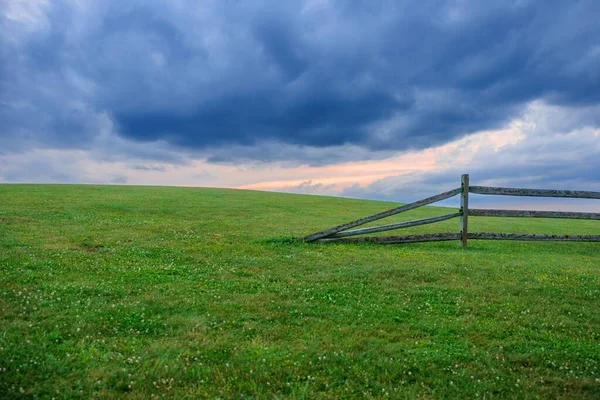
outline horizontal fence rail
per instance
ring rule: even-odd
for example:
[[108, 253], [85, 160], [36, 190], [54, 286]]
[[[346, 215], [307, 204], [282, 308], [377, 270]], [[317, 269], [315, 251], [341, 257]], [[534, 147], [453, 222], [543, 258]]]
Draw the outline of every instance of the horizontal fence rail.
[[459, 233], [435, 233], [431, 234], [414, 235], [400, 236], [392, 236], [370, 237], [346, 238], [328, 238], [320, 239], [319, 242], [355, 243], [368, 242], [386, 244], [411, 243], [437, 241], [444, 241], [457, 240], [461, 237]]
[[[540, 211], [484, 209], [469, 209], [469, 193], [488, 195], [496, 195], [569, 198], [600, 199], [600, 192], [567, 190], [532, 189], [477, 186], [470, 186], [468, 173], [461, 176], [461, 187], [411, 203], [350, 222], [306, 236], [302, 240], [306, 242], [315, 242], [356, 243], [367, 242], [385, 244], [392, 244], [458, 240], [465, 249], [468, 239], [477, 240], [502, 240], [600, 242], [600, 235], [577, 235], [537, 234], [468, 232], [468, 216], [483, 217], [516, 217], [600, 220], [600, 213], [582, 212]], [[397, 214], [453, 197], [460, 194], [460, 209], [456, 212], [433, 217], [378, 226], [349, 230], [349, 229]], [[460, 217], [459, 233], [436, 233], [416, 235], [396, 236], [370, 236], [350, 237], [355, 236], [429, 224], [451, 219]]]
[[481, 233], [470, 233], [466, 236], [470, 239], [499, 240], [512, 240], [535, 241], [541, 240], [556, 241], [565, 241], [588, 242], [600, 242], [600, 235], [562, 235], [540, 234], [528, 234], [506, 233]]
[[600, 192], [585, 191], [565, 190], [530, 189], [493, 187], [477, 186], [469, 186], [469, 193], [488, 195], [496, 195], [517, 196], [540, 197], [569, 198], [600, 199]]
[[581, 219], [600, 220], [600, 213], [567, 212], [547, 211], [510, 210], [482, 209], [469, 209], [467, 213], [471, 216], [502, 217], [522, 217], [545, 218]]
[[[445, 241], [457, 240], [461, 238], [461, 233], [435, 233], [431, 234], [396, 236], [369, 237], [349, 238], [328, 238], [320, 239], [319, 242], [355, 243], [368, 242], [384, 244], [414, 243], [418, 242]], [[534, 234], [495, 233], [494, 233], [468, 233], [467, 238], [473, 240], [510, 240], [533, 241], [563, 241], [586, 242], [600, 242], [600, 235], [556, 235]]]

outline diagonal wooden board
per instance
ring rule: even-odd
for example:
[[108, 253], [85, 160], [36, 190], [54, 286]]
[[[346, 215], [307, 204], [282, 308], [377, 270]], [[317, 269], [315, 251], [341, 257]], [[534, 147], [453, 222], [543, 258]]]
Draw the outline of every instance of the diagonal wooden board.
[[377, 220], [406, 211], [449, 198], [461, 193], [462, 189], [460, 187], [452, 190], [424, 199], [398, 207], [366, 217], [330, 228], [304, 237], [302, 240], [306, 242], [310, 242], [330, 236], [342, 231]]

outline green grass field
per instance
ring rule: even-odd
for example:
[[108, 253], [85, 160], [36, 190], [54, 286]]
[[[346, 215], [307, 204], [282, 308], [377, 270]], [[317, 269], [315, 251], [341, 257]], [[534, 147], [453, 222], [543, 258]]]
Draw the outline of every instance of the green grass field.
[[[465, 251], [455, 242], [396, 245], [298, 243], [285, 238], [300, 236], [395, 206], [390, 203], [310, 196], [215, 189], [49, 185], [0, 185], [0, 398], [207, 398], [600, 398], [600, 243], [576, 243], [471, 241]], [[471, 231], [599, 234], [600, 221], [470, 218]], [[449, 210], [428, 206], [384, 221], [388, 222], [445, 213]], [[406, 234], [458, 230], [457, 220], [406, 230]]]

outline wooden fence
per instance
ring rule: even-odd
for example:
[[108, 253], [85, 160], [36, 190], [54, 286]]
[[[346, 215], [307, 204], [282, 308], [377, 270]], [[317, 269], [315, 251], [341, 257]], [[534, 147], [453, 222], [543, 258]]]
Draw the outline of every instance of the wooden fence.
[[[461, 187], [440, 194], [334, 227], [306, 236], [302, 240], [306, 242], [372, 242], [385, 244], [459, 240], [464, 249], [469, 239], [504, 240], [539, 240], [600, 242], [600, 235], [558, 235], [536, 234], [500, 233], [470, 233], [468, 229], [468, 216], [556, 218], [600, 220], [600, 213], [577, 212], [539, 211], [509, 210], [475, 209], [469, 208], [469, 193], [492, 195], [600, 199], [600, 192], [584, 191], [509, 188], [476, 186], [469, 186], [469, 174], [464, 174], [461, 179]], [[350, 229], [381, 219], [456, 196], [460, 194], [460, 210], [456, 212], [434, 217], [379, 226], [355, 229]], [[448, 220], [453, 218], [460, 218], [459, 232], [396, 236], [370, 236], [350, 237], [367, 234], [399, 229], [433, 223]]]

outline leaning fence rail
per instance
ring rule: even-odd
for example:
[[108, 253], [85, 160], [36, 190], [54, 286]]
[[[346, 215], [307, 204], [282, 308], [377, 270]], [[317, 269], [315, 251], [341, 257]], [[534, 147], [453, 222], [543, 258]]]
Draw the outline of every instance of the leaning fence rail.
[[308, 242], [327, 237], [342, 231], [371, 222], [420, 207], [426, 205], [434, 203], [454, 196], [460, 193], [462, 189], [458, 188], [428, 198], [411, 203], [398, 207], [373, 215], [344, 224], [319, 232], [306, 236], [303, 240]]
[[[577, 219], [600, 220], [600, 213], [580, 212], [538, 211], [517, 210], [469, 209], [469, 193], [488, 195], [496, 195], [600, 199], [600, 192], [586, 191], [509, 188], [478, 186], [470, 186], [468, 173], [461, 176], [461, 187], [411, 203], [314, 233], [302, 238], [305, 242], [344, 242], [348, 243], [369, 242], [386, 244], [460, 240], [462, 247], [465, 248], [469, 239], [500, 240], [515, 240], [536, 241], [540, 240], [600, 242], [600, 235], [560, 235], [538, 234], [500, 233], [477, 232], [469, 234], [468, 225], [468, 216], [503, 217], [560, 218], [569, 219]], [[453, 197], [460, 194], [460, 210], [456, 212], [434, 217], [379, 226], [356, 229], [352, 228], [420, 207]], [[399, 236], [359, 236], [364, 234], [381, 232], [400, 229], [438, 222], [460, 217], [459, 232], [439, 233]]]

